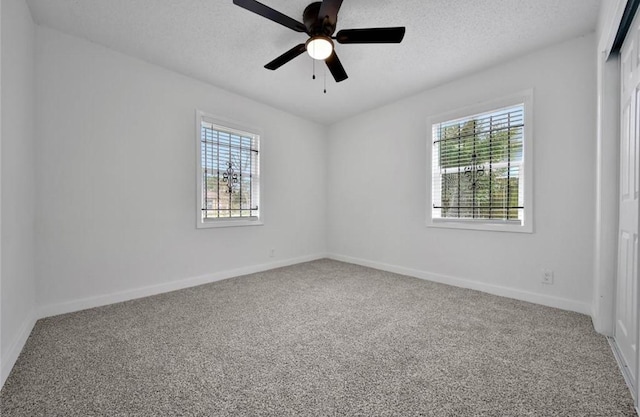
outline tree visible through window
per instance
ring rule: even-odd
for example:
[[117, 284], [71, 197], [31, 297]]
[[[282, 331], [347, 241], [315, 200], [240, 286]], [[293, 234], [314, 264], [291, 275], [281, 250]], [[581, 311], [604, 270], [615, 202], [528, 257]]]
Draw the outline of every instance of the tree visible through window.
[[259, 216], [259, 135], [222, 126], [209, 121], [203, 118], [200, 122], [199, 158], [200, 162], [199, 178], [200, 190], [200, 223], [229, 220], [257, 220]]
[[522, 221], [524, 206], [523, 161], [524, 139], [524, 104], [453, 120], [433, 124], [432, 163], [432, 217], [447, 219], [475, 219], [479, 221], [495, 220], [508, 221]]

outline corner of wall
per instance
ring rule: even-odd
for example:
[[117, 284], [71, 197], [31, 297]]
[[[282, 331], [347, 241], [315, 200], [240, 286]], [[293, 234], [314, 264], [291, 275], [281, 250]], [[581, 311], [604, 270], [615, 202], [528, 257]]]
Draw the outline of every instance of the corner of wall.
[[0, 166], [0, 315], [0, 387], [4, 384], [35, 324], [35, 267], [34, 263], [35, 241], [35, 216], [34, 211], [36, 197], [34, 168], [35, 142], [36, 138], [33, 111], [36, 102], [35, 83], [36, 27], [27, 4], [25, 0], [6, 0], [0, 6], [0, 132], [2, 143], [2, 150]]
[[0, 389], [3, 386], [11, 372], [35, 325], [37, 320], [35, 310], [27, 317], [26, 317], [19, 329], [18, 333], [14, 338], [7, 352], [3, 352], [0, 365]]

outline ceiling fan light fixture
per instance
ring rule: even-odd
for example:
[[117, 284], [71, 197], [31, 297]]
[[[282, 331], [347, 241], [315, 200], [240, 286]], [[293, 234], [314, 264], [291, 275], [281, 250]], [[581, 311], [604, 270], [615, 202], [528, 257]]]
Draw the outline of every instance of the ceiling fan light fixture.
[[320, 60], [324, 60], [328, 58], [333, 52], [334, 44], [330, 37], [318, 35], [320, 36], [314, 36], [309, 39], [306, 44], [306, 49], [308, 53], [313, 59]]

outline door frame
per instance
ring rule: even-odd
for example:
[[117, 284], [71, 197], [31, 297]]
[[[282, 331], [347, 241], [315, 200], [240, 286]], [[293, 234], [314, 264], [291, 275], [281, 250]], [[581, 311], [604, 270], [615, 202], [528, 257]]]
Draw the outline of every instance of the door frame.
[[[619, 53], [615, 50], [621, 43], [620, 35], [621, 27], [624, 33], [633, 19], [633, 14], [629, 15], [630, 7], [635, 11], [638, 6], [638, 0], [618, 0], [609, 10], [608, 16], [602, 16], [597, 47], [597, 130], [596, 179], [596, 208], [593, 305], [592, 316], [594, 327], [597, 331], [609, 337], [613, 335], [615, 320], [615, 300], [617, 257], [619, 171], [620, 119], [620, 86]], [[640, 398], [640, 382], [633, 391], [636, 402], [636, 409], [640, 413], [638, 402]], [[637, 342], [640, 347], [640, 320], [638, 320]], [[637, 365], [636, 374], [640, 376], [640, 356], [636, 361]]]

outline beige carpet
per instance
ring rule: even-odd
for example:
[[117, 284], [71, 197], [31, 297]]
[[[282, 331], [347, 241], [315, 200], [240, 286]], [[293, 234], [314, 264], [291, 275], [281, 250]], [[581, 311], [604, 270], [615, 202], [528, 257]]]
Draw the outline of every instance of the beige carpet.
[[594, 332], [589, 317], [330, 260], [321, 260], [251, 275], [166, 294], [40, 320], [0, 394], [2, 416], [486, 416], [635, 416], [632, 401], [605, 338]]

